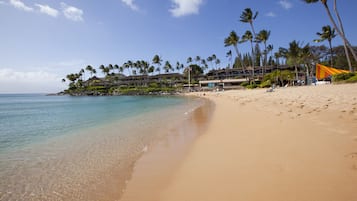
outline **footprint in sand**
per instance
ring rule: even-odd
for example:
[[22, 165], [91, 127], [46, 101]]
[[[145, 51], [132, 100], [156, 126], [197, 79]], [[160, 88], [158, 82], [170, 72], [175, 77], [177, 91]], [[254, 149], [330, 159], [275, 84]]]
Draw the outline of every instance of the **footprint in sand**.
[[355, 157], [357, 160], [357, 152], [353, 152], [353, 153], [346, 154], [345, 157], [354, 159]]

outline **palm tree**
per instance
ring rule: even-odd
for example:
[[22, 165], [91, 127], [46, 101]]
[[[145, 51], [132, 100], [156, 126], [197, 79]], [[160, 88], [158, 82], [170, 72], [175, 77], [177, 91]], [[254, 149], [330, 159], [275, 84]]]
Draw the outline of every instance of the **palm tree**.
[[79, 73], [80, 76], [83, 81], [85, 78], [85, 70], [83, 69], [81, 69]]
[[256, 37], [256, 33], [254, 29], [253, 22], [256, 18], [258, 14], [258, 12], [253, 13], [253, 11], [249, 8], [245, 8], [240, 17], [240, 21], [244, 23], [249, 23], [251, 27], [254, 37]]
[[344, 32], [342, 23], [341, 19], [337, 10], [337, 5], [336, 0], [334, 1], [335, 12], [338, 18], [340, 27], [340, 29], [337, 25], [330, 11], [329, 7], [327, 3], [327, 0], [302, 0], [305, 2], [309, 4], [312, 3], [316, 3], [320, 1], [323, 5], [334, 28], [343, 40], [345, 48], [346, 57], [348, 61], [350, 71], [353, 72], [354, 70], [352, 67], [347, 48], [350, 50], [356, 62], [357, 60], [357, 56], [353, 49], [353, 48], [350, 43], [347, 39]]
[[198, 64], [201, 60], [200, 56], [196, 56], [195, 59], [197, 66]]
[[120, 74], [120, 70], [118, 65], [116, 64], [113, 66], [115, 67], [113, 68], [118, 70], [118, 74]]
[[166, 61], [164, 67], [163, 67], [165, 71], [165, 73], [169, 73], [169, 72], [172, 68], [172, 67], [169, 61]]
[[220, 62], [221, 64], [220, 59], [216, 59], [215, 63], [216, 65], [216, 69], [217, 67], [218, 65], [219, 67]]
[[321, 33], [319, 32], [315, 33], [320, 37], [319, 39], [315, 39], [314, 42], [321, 42], [327, 40], [328, 40], [330, 51], [330, 55], [331, 59], [330, 62], [331, 62], [330, 64], [333, 68], [333, 57], [332, 40], [335, 36], [336, 38], [335, 29], [333, 29], [328, 25], [322, 27], [322, 31]]
[[232, 46], [233, 46], [236, 52], [238, 58], [239, 58], [241, 65], [243, 69], [243, 71], [245, 71], [244, 66], [239, 53], [238, 48], [239, 37], [236, 33], [235, 31], [231, 31], [229, 36], [224, 40], [225, 47]]
[[103, 73], [104, 75], [104, 71], [105, 67], [103, 64], [99, 66], [99, 68]]
[[113, 71], [114, 74], [114, 66], [111, 64], [109, 64], [108, 66], [109, 72], [108, 73], [109, 75], [110, 71]]
[[189, 64], [192, 63], [193, 60], [192, 57], [188, 57], [187, 60], [188, 65]]
[[212, 62], [213, 60], [214, 59], [210, 56], [209, 57], [208, 56], [206, 60], [208, 61], [206, 62]]
[[[270, 35], [270, 31], [266, 30], [261, 30], [256, 37], [256, 40], [258, 43], [263, 42], [264, 46], [264, 63], [263, 61], [264, 69], [265, 67], [266, 69], [267, 57], [267, 40], [269, 39]], [[265, 72], [265, 69], [263, 71], [263, 76]]]
[[298, 71], [297, 67], [299, 63], [300, 59], [301, 51], [300, 43], [294, 40], [290, 43], [289, 44], [289, 48], [286, 53], [285, 55], [287, 59], [287, 62], [292, 64], [295, 68], [295, 79], [298, 80]]
[[[254, 37], [255, 39], [257, 36], [257, 35], [255, 31], [253, 23], [257, 16], [258, 16], [258, 12], [255, 12], [255, 13], [249, 8], [245, 8], [240, 17], [240, 21], [244, 23], [249, 23]], [[260, 52], [258, 43], [256, 43], [257, 49], [257, 54], [253, 53], [253, 59], [256, 60], [255, 55], [259, 55], [258, 53]], [[253, 81], [254, 79], [254, 65], [253, 66], [252, 73]], [[255, 61], [253, 61], [253, 64], [254, 64]]]
[[232, 59], [232, 51], [230, 50], [226, 53], [226, 57], [228, 58], [229, 64], [228, 62], [228, 67], [232, 66], [231, 65]]
[[247, 30], [243, 36], [242, 37], [241, 43], [245, 43], [243, 42], [249, 41], [251, 46], [252, 55], [251, 60], [252, 58], [252, 64], [253, 72], [255, 67], [255, 63], [254, 59], [255, 60], [253, 44], [253, 36], [251, 31]]
[[158, 73], [161, 74], [161, 68], [160, 68], [162, 60], [159, 55], [155, 55], [152, 60], [152, 63], [156, 65], [157, 65], [156, 72], [160, 72]]
[[[267, 49], [267, 54], [271, 53], [270, 58], [270, 60], [269, 58], [270, 62], [273, 57], [273, 52], [272, 52], [274, 48], [272, 44], [270, 44], [268, 45], [266, 51]], [[269, 65], [271, 65], [273, 64], [268, 62]]]
[[89, 65], [84, 69], [86, 70], [91, 74], [91, 78], [92, 76], [93, 72], [92, 74], [93, 67], [90, 65]]

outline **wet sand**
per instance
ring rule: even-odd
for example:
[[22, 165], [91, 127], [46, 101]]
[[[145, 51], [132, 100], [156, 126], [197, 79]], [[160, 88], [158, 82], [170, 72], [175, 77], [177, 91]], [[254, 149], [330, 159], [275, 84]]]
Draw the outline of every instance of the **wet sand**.
[[[188, 150], [183, 159], [173, 168], [172, 173], [163, 174], [166, 179], [165, 185], [157, 186], [153, 196], [149, 193], [139, 200], [183, 201], [187, 200], [264, 201], [268, 200], [281, 201], [297, 200], [302, 201], [318, 201], [357, 200], [357, 93], [357, 84], [349, 85], [334, 85], [282, 88], [277, 89], [273, 92], [267, 92], [263, 89], [204, 93], [206, 97], [215, 104], [215, 110], [206, 132], [198, 138]], [[137, 186], [136, 193], [144, 192], [144, 187]], [[148, 184], [155, 186], [156, 180], [152, 178]], [[196, 96], [203, 96], [203, 93], [197, 93]]]

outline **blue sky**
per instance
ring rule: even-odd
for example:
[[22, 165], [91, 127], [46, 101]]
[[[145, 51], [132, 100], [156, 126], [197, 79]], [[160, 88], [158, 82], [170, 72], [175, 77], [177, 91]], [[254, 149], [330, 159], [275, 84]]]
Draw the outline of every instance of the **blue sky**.
[[[323, 6], [319, 3], [309, 5], [299, 0], [122, 0], [63, 0], [59, 1], [47, 0], [0, 0], [0, 93], [41, 92], [57, 92], [67, 87], [60, 81], [67, 74], [77, 72], [89, 64], [97, 68], [102, 64], [122, 64], [128, 60], [144, 60], [151, 61], [155, 54], [159, 54], [164, 61], [169, 60], [173, 65], [177, 61], [185, 63], [188, 56], [206, 58], [214, 53], [221, 61], [221, 68], [228, 64], [225, 54], [230, 48], [224, 47], [223, 40], [233, 29], [240, 36], [250, 29], [249, 25], [240, 22], [239, 17], [244, 8], [250, 7], [254, 11], [258, 11], [259, 15], [254, 23], [256, 31], [266, 29], [272, 31], [268, 43], [273, 44], [275, 52], [279, 47], [287, 47], [292, 40], [313, 44], [313, 39], [317, 38], [316, 32], [320, 31], [322, 26], [330, 24]], [[338, 1], [338, 5], [348, 38], [353, 45], [357, 45], [357, 28], [354, 21], [356, 15], [357, 1], [353, 0]], [[240, 52], [248, 52], [250, 47], [248, 43], [239, 45]], [[341, 40], [337, 38], [333, 41], [334, 45], [341, 44]], [[329, 2], [332, 9], [332, 0]]]

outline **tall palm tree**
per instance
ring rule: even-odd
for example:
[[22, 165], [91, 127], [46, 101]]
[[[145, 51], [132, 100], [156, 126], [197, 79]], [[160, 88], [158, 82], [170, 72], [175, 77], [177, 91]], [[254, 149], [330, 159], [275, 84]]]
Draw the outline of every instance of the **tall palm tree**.
[[192, 63], [193, 60], [192, 57], [188, 57], [187, 60], [188, 65], [189, 64]]
[[210, 57], [207, 57], [206, 61], [207, 59], [207, 62], [211, 62], [211, 64], [213, 60], [212, 56], [208, 56]]
[[239, 60], [243, 69], [243, 71], [245, 71], [242, 59], [241, 59], [238, 48], [238, 43], [240, 38], [239, 37], [236, 33], [235, 31], [231, 31], [229, 36], [224, 40], [225, 47], [232, 46], [233, 46], [236, 52], [237, 56], [238, 59], [239, 57]]
[[165, 71], [165, 73], [169, 73], [172, 68], [172, 66], [169, 61], [166, 61], [164, 67], [163, 67]]
[[219, 66], [221, 62], [220, 59], [217, 58], [215, 62], [216, 66], [216, 69], [218, 65]]
[[195, 59], [197, 66], [198, 64], [201, 60], [200, 56], [196, 56]]
[[231, 66], [232, 58], [232, 52], [230, 49], [226, 54], [227, 59], [228, 57], [228, 63], [229, 61], [228, 66], [229, 68]]
[[102, 72], [104, 75], [104, 71], [105, 67], [103, 64], [99, 66], [99, 68]]
[[333, 68], [333, 57], [332, 40], [335, 36], [336, 37], [335, 31], [334, 27], [333, 29], [328, 25], [322, 27], [322, 31], [321, 33], [319, 32], [315, 33], [319, 36], [319, 39], [315, 39], [314, 42], [321, 42], [327, 40], [329, 44], [330, 51], [330, 55], [331, 61], [330, 59], [330, 64]]
[[252, 67], [254, 71], [255, 65], [255, 60], [253, 42], [253, 35], [251, 31], [247, 30], [243, 36], [242, 37], [241, 43], [243, 43], [249, 41], [251, 46], [252, 58], [251, 56], [252, 62]]
[[160, 75], [161, 73], [161, 64], [162, 60], [160, 56], [159, 55], [155, 55], [152, 60], [152, 63], [156, 65], [157, 66], [156, 71], [157, 73], [158, 71]]
[[89, 65], [84, 69], [87, 70], [90, 74], [92, 78], [93, 73], [93, 71], [92, 73], [93, 67], [90, 65]]
[[82, 68], [79, 73], [80, 76], [83, 81], [85, 78], [85, 70]]
[[249, 23], [251, 27], [254, 37], [256, 37], [256, 33], [254, 29], [253, 22], [256, 18], [258, 16], [258, 12], [252, 13], [254, 12], [250, 9], [252, 8], [245, 8], [240, 17], [240, 21], [244, 23]]
[[[258, 43], [263, 42], [264, 46], [264, 52], [263, 50], [264, 56], [264, 60], [263, 64], [264, 68], [266, 67], [267, 59], [267, 40], [269, 39], [270, 35], [270, 31], [266, 30], [261, 30], [256, 37], [256, 40]], [[263, 75], [265, 72], [265, 68], [263, 71]]]
[[320, 1], [323, 5], [333, 26], [342, 39], [344, 43], [346, 56], [347, 60], [348, 60], [349, 68], [349, 69], [352, 73], [354, 70], [352, 67], [347, 48], [350, 50], [353, 56], [355, 61], [357, 62], [357, 56], [353, 49], [352, 45], [350, 43], [346, 37], [344, 32], [342, 23], [341, 19], [337, 10], [336, 0], [335, 0], [334, 4], [335, 8], [335, 12], [338, 18], [340, 27], [338, 27], [332, 15], [326, 0], [302, 0], [305, 2], [309, 4], [312, 3], [316, 3]]
[[301, 50], [300, 43], [295, 40], [290, 43], [289, 42], [289, 47], [285, 55], [287, 59], [287, 62], [292, 64], [294, 66], [295, 70], [295, 79], [298, 80], [298, 70], [297, 68], [300, 60]]
[[113, 66], [115, 67], [113, 68], [118, 70], [118, 74], [120, 74], [120, 71], [119, 66], [120, 65], [116, 64]]
[[[267, 54], [271, 53], [269, 61], [270, 60], [273, 58], [273, 52], [272, 52], [274, 48], [272, 44], [269, 44], [266, 49], [267, 50]], [[268, 63], [270, 66], [271, 64], [270, 62], [270, 65], [268, 61]]]
[[[250, 9], [252, 8], [245, 8], [240, 17], [240, 21], [244, 23], [249, 23], [254, 37], [255, 39], [257, 36], [257, 35], [255, 31], [253, 23], [257, 16], [258, 16], [258, 12], [255, 12], [255, 13]], [[253, 57], [254, 60], [256, 59], [255, 56], [256, 55], [260, 52], [258, 43], [256, 43], [256, 47], [258, 52], [255, 54], [254, 53], [251, 55], [255, 55]], [[252, 70], [252, 76], [254, 81], [254, 66]], [[256, 61], [252, 62], [254, 63]]]

